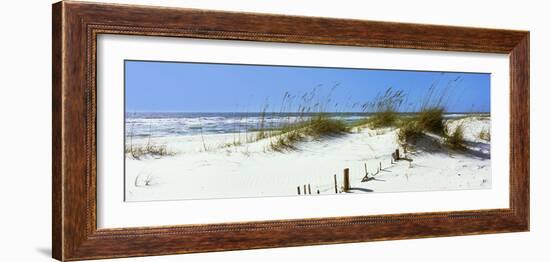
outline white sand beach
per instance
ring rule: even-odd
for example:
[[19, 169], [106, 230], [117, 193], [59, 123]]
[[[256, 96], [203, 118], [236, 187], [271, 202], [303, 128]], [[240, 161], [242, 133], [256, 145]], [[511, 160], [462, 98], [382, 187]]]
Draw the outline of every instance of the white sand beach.
[[[335, 194], [334, 174], [337, 178], [337, 191], [341, 191], [344, 169], [349, 168], [351, 190], [347, 193], [364, 193], [473, 189], [489, 189], [491, 185], [490, 142], [479, 138], [481, 130], [490, 130], [490, 119], [486, 117], [466, 117], [445, 122], [450, 130], [462, 125], [467, 148], [464, 152], [455, 152], [441, 145], [441, 136], [426, 134], [413, 149], [405, 154], [396, 139], [397, 132], [395, 128], [375, 129], [363, 128], [345, 135], [298, 142], [296, 149], [282, 152], [273, 151], [270, 147], [270, 138], [234, 146], [230, 145], [240, 134], [210, 134], [152, 138], [153, 143], [166, 146], [175, 155], [159, 157], [145, 156], [138, 160], [127, 156], [125, 165], [126, 201], [177, 200], [190, 199], [256, 197], [277, 196], [298, 196], [297, 186], [303, 195], [303, 185], [309, 185], [312, 194]], [[406, 160], [392, 161], [392, 154], [397, 148]], [[148, 139], [133, 139], [134, 144], [146, 144]], [[362, 182], [365, 176], [365, 163], [371, 180]], [[241, 134], [241, 141], [246, 134]], [[382, 170], [378, 171], [381, 164]]]

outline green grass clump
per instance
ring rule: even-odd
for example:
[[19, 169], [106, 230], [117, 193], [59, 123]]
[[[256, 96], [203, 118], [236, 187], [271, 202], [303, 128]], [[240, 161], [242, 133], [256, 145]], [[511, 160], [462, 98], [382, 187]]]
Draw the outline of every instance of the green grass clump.
[[409, 119], [401, 121], [397, 135], [399, 143], [403, 145], [416, 143], [416, 141], [422, 134], [422, 130], [419, 126], [419, 123], [413, 119]]
[[444, 124], [443, 120], [444, 120], [443, 116], [444, 110], [442, 107], [433, 107], [431, 108], [426, 108], [422, 110], [418, 113], [417, 119], [419, 128], [427, 132], [430, 132], [438, 134], [444, 134]]
[[369, 127], [374, 128], [381, 128], [393, 126], [397, 124], [399, 119], [398, 112], [401, 106], [404, 101], [406, 96], [402, 90], [395, 90], [390, 87], [382, 94], [378, 94], [375, 99], [371, 102], [363, 105], [363, 109], [374, 113], [368, 119]]
[[399, 118], [397, 112], [388, 110], [388, 111], [377, 112], [372, 115], [369, 119], [368, 123], [371, 128], [381, 128], [393, 126], [396, 124]]
[[445, 144], [452, 149], [459, 151], [463, 151], [466, 149], [464, 137], [464, 133], [462, 125], [458, 125], [452, 133], [446, 135], [445, 138]]
[[341, 135], [350, 131], [350, 129], [343, 120], [331, 118], [322, 114], [321, 114], [299, 123], [289, 125], [283, 128], [280, 133], [270, 144], [271, 148], [276, 151], [295, 150], [296, 148], [296, 144], [307, 137], [311, 137], [317, 139], [325, 137]]
[[305, 135], [311, 136], [315, 138], [319, 138], [325, 136], [331, 136], [338, 135], [349, 132], [349, 128], [344, 121], [339, 119], [335, 119], [322, 115], [318, 115], [309, 120], [306, 129]]

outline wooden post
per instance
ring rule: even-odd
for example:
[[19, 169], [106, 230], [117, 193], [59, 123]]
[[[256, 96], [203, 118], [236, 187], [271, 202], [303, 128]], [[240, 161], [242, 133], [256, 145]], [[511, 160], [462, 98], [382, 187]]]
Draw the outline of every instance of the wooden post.
[[311, 196], [311, 188], [309, 183], [308, 186], [308, 192]]
[[382, 170], [382, 163], [380, 161], [379, 166], [379, 170]]
[[304, 195], [307, 195], [306, 185], [304, 183], [303, 188]]
[[400, 149], [396, 149], [395, 152], [395, 160], [399, 160], [400, 159], [399, 150]]
[[339, 193], [338, 192], [337, 185], [337, 176], [335, 173], [334, 178], [334, 182], [335, 194]]
[[298, 185], [297, 190], [298, 195], [301, 195], [300, 189], [300, 185], [299, 187]]
[[344, 171], [344, 192], [348, 192], [350, 188], [349, 175], [349, 168], [345, 168]]

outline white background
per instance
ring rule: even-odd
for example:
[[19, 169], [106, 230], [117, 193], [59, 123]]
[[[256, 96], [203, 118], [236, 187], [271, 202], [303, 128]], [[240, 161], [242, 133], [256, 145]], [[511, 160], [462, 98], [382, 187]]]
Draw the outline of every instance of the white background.
[[[350, 47], [234, 41], [110, 35], [100, 35], [98, 42], [98, 120], [98, 184], [98, 228], [157, 226], [167, 225], [288, 219], [339, 216], [349, 216], [440, 211], [471, 210], [509, 207], [509, 60], [506, 55], [472, 53]], [[420, 192], [407, 192], [388, 194], [363, 194], [320, 196], [301, 198], [278, 197], [202, 200], [123, 202], [123, 161], [124, 88], [124, 59], [170, 61], [216, 62], [223, 63], [347, 67], [352, 68], [370, 68], [491, 73], [491, 130], [499, 130], [491, 135], [491, 157], [492, 165], [491, 189]], [[428, 59], [430, 64], [418, 62]]]
[[[531, 30], [531, 142], [531, 215], [531, 233], [523, 233], [426, 239], [293, 248], [287, 248], [128, 259], [123, 261], [233, 261], [275, 261], [294, 259], [309, 261], [340, 261], [356, 259], [375, 261], [481, 261], [547, 261], [549, 256], [545, 249], [550, 241], [550, 212], [548, 208], [550, 176], [542, 163], [546, 161], [546, 149], [549, 145], [546, 127], [548, 107], [544, 103], [550, 94], [549, 88], [546, 82], [550, 65], [550, 28], [546, 27], [548, 9], [543, 1], [515, 1], [507, 3], [503, 1], [392, 1], [302, 1], [278, 0], [262, 1], [118, 1], [118, 2], [141, 3], [215, 9], [380, 20], [519, 29]], [[51, 91], [51, 1], [32, 1], [11, 1], [3, 4], [0, 13], [2, 38], [0, 52], [1, 77], [0, 114], [2, 126], [0, 130], [0, 197], [1, 201], [0, 228], [1, 251], [0, 257], [2, 261], [48, 261], [51, 253]]]

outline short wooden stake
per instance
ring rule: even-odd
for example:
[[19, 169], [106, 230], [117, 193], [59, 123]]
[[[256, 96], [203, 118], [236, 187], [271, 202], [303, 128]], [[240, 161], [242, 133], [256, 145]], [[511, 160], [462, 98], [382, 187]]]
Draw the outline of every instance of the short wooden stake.
[[379, 166], [379, 170], [382, 170], [382, 163], [380, 161]]
[[298, 185], [297, 190], [298, 195], [301, 195], [300, 189], [300, 185], [299, 187]]
[[304, 195], [308, 194], [307, 193], [306, 186], [304, 183], [303, 187]]
[[335, 173], [334, 178], [334, 183], [335, 193], [337, 194], [338, 193], [337, 182], [337, 176]]
[[399, 149], [396, 149], [395, 152], [395, 159], [398, 160], [400, 159]]
[[349, 173], [349, 168], [345, 168], [344, 171], [344, 192], [348, 192], [350, 188]]
[[311, 196], [311, 188], [309, 183], [308, 186], [308, 192]]

